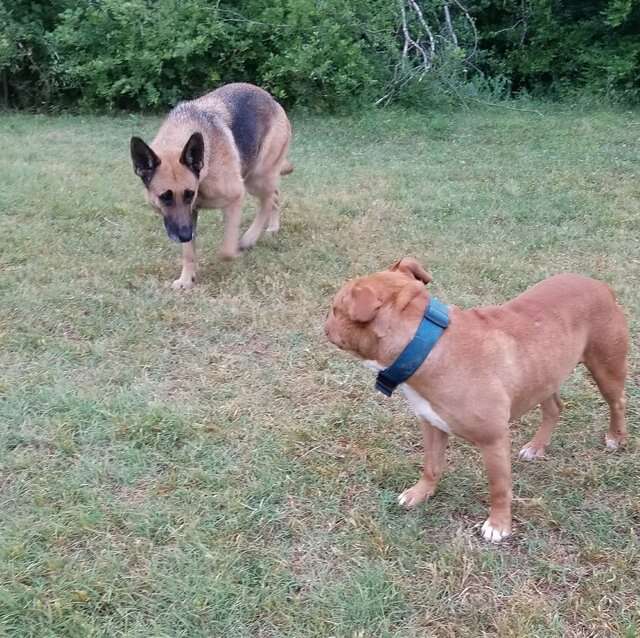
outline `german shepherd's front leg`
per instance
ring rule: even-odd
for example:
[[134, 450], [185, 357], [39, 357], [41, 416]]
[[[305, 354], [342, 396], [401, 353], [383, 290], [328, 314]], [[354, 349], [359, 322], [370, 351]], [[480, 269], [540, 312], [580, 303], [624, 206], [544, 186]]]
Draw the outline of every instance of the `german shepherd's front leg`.
[[227, 260], [235, 258], [239, 255], [239, 240], [242, 205], [244, 197], [241, 196], [223, 208], [224, 220], [224, 234], [222, 247], [220, 253], [221, 258]]
[[192, 223], [193, 231], [192, 240], [189, 242], [182, 243], [182, 269], [180, 277], [172, 283], [173, 290], [187, 290], [194, 287], [197, 267], [196, 262], [196, 248], [195, 244], [196, 238], [196, 229], [198, 216], [198, 212], [195, 208], [192, 212]]
[[196, 261], [195, 238], [194, 240], [182, 244], [182, 271], [180, 277], [173, 282], [172, 287], [174, 290], [178, 290], [182, 289], [186, 290], [193, 287], [195, 282], [196, 268]]

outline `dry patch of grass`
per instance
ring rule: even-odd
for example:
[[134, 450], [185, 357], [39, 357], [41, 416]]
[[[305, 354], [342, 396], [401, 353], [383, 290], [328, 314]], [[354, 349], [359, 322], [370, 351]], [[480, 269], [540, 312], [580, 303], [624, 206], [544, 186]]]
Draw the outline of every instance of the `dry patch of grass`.
[[[218, 213], [204, 213], [201, 222], [201, 282], [190, 294], [174, 294], [167, 285], [178, 274], [178, 251], [166, 239], [157, 218], [145, 208], [126, 154], [131, 133], [151, 134], [158, 122], [148, 118], [0, 116], [0, 226], [5, 242], [0, 261], [0, 632], [10, 636], [142, 636], [317, 637], [636, 636], [640, 628], [637, 576], [640, 570], [638, 429], [640, 388], [637, 348], [640, 266], [640, 119], [637, 112], [567, 112], [544, 106], [545, 116], [501, 110], [427, 114], [385, 112], [349, 118], [296, 118], [293, 175], [284, 180], [283, 230], [231, 265], [215, 260], [222, 227]], [[399, 510], [394, 496], [417, 476], [420, 462], [419, 431], [401, 399], [386, 400], [372, 391], [373, 375], [326, 345], [321, 328], [330, 297], [346, 278], [385, 267], [404, 254], [420, 257], [434, 273], [436, 295], [464, 306], [503, 301], [551, 273], [569, 269], [602, 278], [615, 288], [628, 311], [634, 337], [629, 393], [630, 446], [620, 454], [606, 454], [601, 445], [607, 415], [602, 400], [581, 371], [563, 389], [567, 407], [546, 461], [514, 464], [516, 535], [499, 548], [482, 543], [473, 526], [483, 519], [487, 502], [486, 483], [477, 451], [456, 440], [449, 450], [449, 469], [435, 498], [416, 513]], [[538, 417], [530, 414], [514, 429], [514, 451], [530, 436]]]

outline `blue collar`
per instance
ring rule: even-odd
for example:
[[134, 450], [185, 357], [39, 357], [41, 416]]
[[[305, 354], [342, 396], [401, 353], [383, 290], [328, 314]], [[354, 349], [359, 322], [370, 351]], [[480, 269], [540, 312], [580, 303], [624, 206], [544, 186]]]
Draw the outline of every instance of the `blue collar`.
[[375, 388], [387, 396], [391, 396], [396, 387], [404, 382], [415, 373], [428, 356], [449, 324], [448, 307], [432, 296], [415, 335], [398, 357], [393, 364], [378, 373]]

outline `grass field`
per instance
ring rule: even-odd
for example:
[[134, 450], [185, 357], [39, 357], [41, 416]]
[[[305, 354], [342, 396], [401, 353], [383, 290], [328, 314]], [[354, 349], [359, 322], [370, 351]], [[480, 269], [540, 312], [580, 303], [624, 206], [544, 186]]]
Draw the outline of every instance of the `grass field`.
[[[200, 222], [200, 283], [191, 293], [174, 293], [168, 286], [179, 273], [179, 249], [168, 241], [159, 219], [145, 206], [128, 158], [128, 137], [135, 132], [151, 137], [157, 118], [0, 115], [0, 448], [0, 636], [209, 637], [402, 637], [637, 636], [640, 632], [640, 501], [638, 316], [640, 311], [640, 112], [578, 111], [542, 105], [541, 114], [502, 109], [423, 114], [384, 112], [349, 118], [294, 117], [294, 174], [284, 180], [283, 230], [231, 265], [216, 260], [222, 227], [219, 212], [203, 212]], [[503, 301], [551, 273], [572, 269], [612, 283], [627, 310], [635, 342], [628, 388], [631, 441], [622, 453], [605, 453], [602, 443], [608, 412], [585, 373], [578, 371], [564, 387], [565, 411], [546, 460], [531, 464], [515, 461], [515, 453], [536, 428], [537, 413], [513, 425], [515, 536], [498, 547], [483, 542], [474, 526], [486, 518], [487, 487], [478, 452], [457, 439], [450, 445], [448, 470], [434, 499], [411, 514], [396, 506], [396, 494], [417, 479], [421, 460], [419, 427], [399, 396], [389, 400], [373, 391], [373, 374], [326, 343], [321, 329], [330, 298], [346, 278], [384, 268], [403, 255], [418, 256], [434, 274], [433, 290], [441, 299], [463, 306]]]

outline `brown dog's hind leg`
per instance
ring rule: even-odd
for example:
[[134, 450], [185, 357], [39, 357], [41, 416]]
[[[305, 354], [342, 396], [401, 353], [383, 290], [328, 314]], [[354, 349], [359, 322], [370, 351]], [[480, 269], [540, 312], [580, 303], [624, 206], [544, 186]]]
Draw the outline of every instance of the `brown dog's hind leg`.
[[529, 461], [544, 457], [545, 448], [550, 442], [552, 433], [558, 422], [563, 406], [562, 402], [558, 393], [554, 393], [553, 395], [540, 404], [542, 415], [542, 422], [532, 440], [521, 449], [518, 455], [520, 459]]
[[625, 414], [626, 401], [625, 396], [625, 383], [627, 367], [625, 347], [623, 354], [620, 347], [617, 353], [609, 353], [609, 357], [598, 357], [596, 352], [592, 351], [585, 356], [585, 364], [591, 373], [602, 395], [608, 403], [610, 411], [610, 420], [608, 432], [605, 436], [605, 444], [608, 449], [615, 450], [627, 440], [627, 432]]
[[434, 493], [438, 482], [445, 466], [445, 452], [448, 441], [448, 434], [432, 426], [426, 421], [421, 419], [423, 435], [423, 445], [424, 463], [422, 476], [414, 486], [404, 491], [398, 498], [399, 504], [407, 508], [412, 508], [423, 502]]
[[616, 449], [627, 440], [627, 431], [625, 417], [625, 384], [627, 373], [627, 359], [629, 347], [629, 333], [626, 320], [620, 307], [616, 305], [606, 313], [606, 320], [591, 336], [583, 357], [583, 362], [590, 372], [600, 391], [610, 408], [610, 421], [608, 431], [605, 437], [605, 444], [608, 449]]
[[505, 424], [505, 435], [489, 443], [482, 445], [481, 450], [488, 478], [490, 491], [490, 510], [489, 517], [482, 526], [482, 534], [485, 539], [492, 542], [498, 542], [507, 537], [511, 534], [511, 506], [512, 494], [511, 471], [511, 461], [510, 457], [511, 447], [507, 424]]

